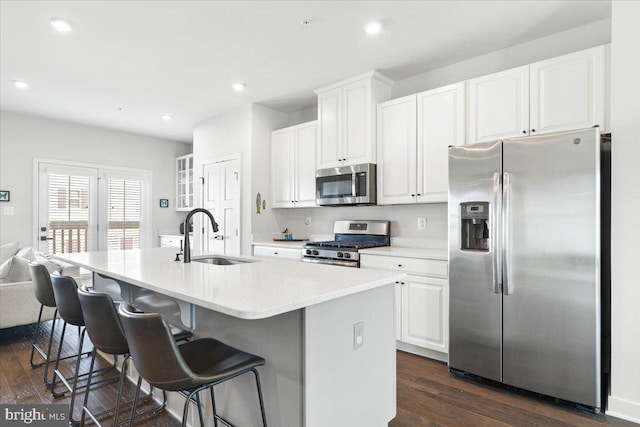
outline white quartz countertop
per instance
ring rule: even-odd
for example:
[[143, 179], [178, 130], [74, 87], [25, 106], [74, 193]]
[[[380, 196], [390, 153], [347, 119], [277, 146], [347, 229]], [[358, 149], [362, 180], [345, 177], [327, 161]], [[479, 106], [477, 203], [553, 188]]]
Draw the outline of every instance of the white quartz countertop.
[[175, 262], [175, 248], [153, 248], [146, 249], [119, 251], [105, 251], [55, 255], [55, 258], [122, 281], [235, 317], [246, 319], [258, 319], [270, 317], [389, 284], [402, 279], [404, 274], [390, 271], [362, 269], [298, 262], [268, 258], [240, 258], [255, 260], [256, 262], [223, 266], [194, 262], [195, 258], [206, 256], [193, 251], [192, 263]]
[[362, 254], [380, 255], [402, 257], [425, 259], [443, 260], [448, 261], [448, 250], [442, 249], [431, 249], [410, 247], [392, 246], [384, 246], [373, 248], [363, 249], [359, 251]]

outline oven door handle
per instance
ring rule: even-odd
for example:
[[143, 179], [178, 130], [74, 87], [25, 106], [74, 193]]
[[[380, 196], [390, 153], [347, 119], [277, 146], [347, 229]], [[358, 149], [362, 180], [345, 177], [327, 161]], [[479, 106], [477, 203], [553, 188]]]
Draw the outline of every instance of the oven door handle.
[[358, 262], [356, 261], [349, 261], [331, 260], [319, 258], [308, 258], [304, 257], [299, 260], [303, 262], [320, 264], [335, 265], [350, 267], [359, 267]]

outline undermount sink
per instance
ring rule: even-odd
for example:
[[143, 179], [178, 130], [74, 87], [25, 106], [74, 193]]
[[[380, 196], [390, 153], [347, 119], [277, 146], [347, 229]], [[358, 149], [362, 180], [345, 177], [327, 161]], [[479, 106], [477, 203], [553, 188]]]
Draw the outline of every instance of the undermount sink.
[[214, 265], [233, 265], [240, 264], [256, 262], [254, 260], [246, 259], [229, 258], [225, 257], [217, 256], [201, 258], [192, 258], [191, 261], [196, 262], [204, 263]]

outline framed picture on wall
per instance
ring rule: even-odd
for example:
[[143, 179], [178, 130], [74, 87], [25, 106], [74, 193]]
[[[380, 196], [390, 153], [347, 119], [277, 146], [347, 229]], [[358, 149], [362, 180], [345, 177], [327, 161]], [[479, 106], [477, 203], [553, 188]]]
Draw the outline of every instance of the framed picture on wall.
[[167, 199], [160, 199], [160, 207], [163, 208], [168, 208], [169, 206], [169, 200]]
[[9, 202], [10, 200], [10, 191], [0, 190], [0, 202]]

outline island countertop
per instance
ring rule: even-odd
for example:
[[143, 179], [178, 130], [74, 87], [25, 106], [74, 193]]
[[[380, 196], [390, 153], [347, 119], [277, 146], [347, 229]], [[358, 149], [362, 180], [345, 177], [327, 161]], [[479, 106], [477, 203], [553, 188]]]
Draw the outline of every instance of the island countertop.
[[236, 257], [229, 258], [249, 259], [255, 262], [226, 265], [213, 265], [192, 261], [196, 259], [220, 254], [200, 254], [194, 250], [191, 263], [172, 261], [175, 257], [175, 248], [153, 248], [121, 251], [102, 251], [54, 255], [58, 259], [79, 266], [100, 274], [228, 315], [244, 319], [263, 319], [389, 284], [402, 279], [405, 274], [391, 271], [361, 269], [327, 265], [313, 264], [284, 259]]

